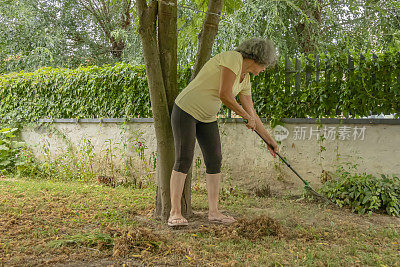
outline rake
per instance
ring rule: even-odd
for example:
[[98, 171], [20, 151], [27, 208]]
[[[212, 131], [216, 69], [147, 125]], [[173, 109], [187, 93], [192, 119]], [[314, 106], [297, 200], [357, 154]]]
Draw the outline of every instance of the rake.
[[[283, 157], [277, 152], [273, 152], [279, 157], [281, 161], [295, 173], [297, 177], [301, 179], [301, 180], [304, 184], [304, 188], [306, 192], [312, 195], [317, 198], [326, 202], [332, 203], [330, 200], [318, 193], [311, 187], [309, 182], [301, 177], [295, 169], [286, 161], [284, 157]], [[272, 146], [255, 130], [253, 131], [257, 133], [257, 134], [267, 145], [267, 146], [273, 150], [274, 150]]]

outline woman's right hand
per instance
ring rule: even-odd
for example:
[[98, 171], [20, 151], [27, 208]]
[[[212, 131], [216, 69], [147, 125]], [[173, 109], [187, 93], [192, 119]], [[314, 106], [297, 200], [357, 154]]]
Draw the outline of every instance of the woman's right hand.
[[256, 128], [256, 122], [255, 118], [249, 115], [249, 116], [245, 118], [247, 121], [246, 126], [250, 129], [254, 131]]

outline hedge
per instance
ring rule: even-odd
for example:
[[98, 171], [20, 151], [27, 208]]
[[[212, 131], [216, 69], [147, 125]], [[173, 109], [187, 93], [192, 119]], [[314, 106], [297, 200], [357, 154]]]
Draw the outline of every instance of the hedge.
[[[329, 117], [346, 116], [358, 117], [371, 115], [371, 112], [390, 114], [398, 113], [400, 109], [400, 56], [396, 50], [377, 55], [371, 54], [361, 56], [356, 54], [326, 55], [322, 54], [317, 57], [311, 55], [299, 57], [296, 70], [288, 69], [285, 60], [281, 59], [275, 67], [252, 79], [253, 102], [259, 115], [276, 121], [282, 118]], [[151, 117], [152, 115], [144, 66], [131, 66], [122, 62], [112, 66], [95, 66], [72, 69], [64, 69], [42, 68], [32, 73], [23, 72], [0, 75], [0, 116], [3, 122], [33, 122], [41, 118], [120, 118]], [[185, 87], [190, 78], [191, 69], [187, 67], [178, 70], [178, 82], [180, 90]], [[294, 59], [290, 62], [295, 66], [297, 61]], [[227, 111], [223, 108], [222, 113]]]
[[[32, 73], [20, 72], [0, 76], [0, 116], [3, 121], [24, 122], [33, 122], [41, 118], [123, 118], [148, 117], [152, 116], [150, 100], [144, 66], [131, 66], [127, 64], [120, 63], [113, 66], [107, 66], [99, 67], [95, 66], [72, 69], [64, 69], [42, 68]], [[190, 69], [185, 69], [179, 72], [179, 87], [183, 88], [191, 76]]]
[[[287, 118], [308, 118], [351, 117], [355, 118], [367, 116], [374, 114], [400, 114], [400, 54], [397, 50], [377, 55], [373, 54], [362, 55], [356, 54], [325, 55], [321, 54], [317, 58], [312, 55], [299, 57], [299, 71], [285, 69], [285, 61], [281, 60], [274, 68], [266, 71], [264, 76], [257, 76], [253, 82], [253, 99], [257, 113], [272, 119]], [[295, 66], [296, 60], [292, 59], [290, 63]], [[319, 69], [318, 81], [316, 69]], [[296, 79], [299, 80], [296, 86]]]

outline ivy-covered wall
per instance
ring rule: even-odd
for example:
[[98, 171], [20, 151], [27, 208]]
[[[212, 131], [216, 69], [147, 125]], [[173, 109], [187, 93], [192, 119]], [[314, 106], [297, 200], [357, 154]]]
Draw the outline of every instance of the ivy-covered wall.
[[[327, 55], [321, 54], [317, 56], [310, 55], [288, 61], [282, 58], [275, 67], [253, 78], [252, 84], [255, 107], [260, 117], [270, 118], [273, 124], [281, 118], [334, 117], [340, 115], [357, 117], [370, 115], [371, 112], [388, 114], [399, 113], [400, 107], [400, 55], [398, 51], [389, 51], [384, 54], [375, 55], [371, 53], [363, 56], [356, 54]], [[93, 67], [83, 67], [76, 69], [62, 69], [42, 68], [32, 73], [20, 72], [0, 76], [0, 116], [3, 122], [32, 122], [42, 118], [131, 118], [152, 116], [144, 66], [133, 66], [120, 63], [113, 66]], [[178, 81], [180, 90], [185, 87], [190, 78], [191, 72], [190, 67], [178, 71]], [[223, 108], [222, 113], [227, 111]]]
[[[257, 76], [253, 82], [253, 100], [258, 113], [275, 121], [281, 118], [317, 118], [326, 117], [330, 118], [339, 116], [352, 117], [356, 118], [373, 114], [400, 114], [400, 53], [396, 51], [389, 51], [384, 54], [368, 54], [360, 55], [356, 53], [335, 55], [321, 54], [316, 56], [310, 55], [299, 58], [286, 61], [282, 59], [274, 68], [266, 71], [264, 76]], [[291, 67], [287, 68], [290, 63]]]
[[[82, 67], [75, 69], [64, 69], [42, 68], [32, 73], [21, 72], [0, 76], [0, 117], [3, 121], [22, 122], [33, 122], [41, 118], [123, 118], [148, 117], [152, 116], [149, 93], [147, 85], [147, 79], [144, 66], [133, 66], [120, 63], [113, 66], [99, 66]], [[179, 87], [183, 89], [191, 75], [190, 69], [179, 71]]]

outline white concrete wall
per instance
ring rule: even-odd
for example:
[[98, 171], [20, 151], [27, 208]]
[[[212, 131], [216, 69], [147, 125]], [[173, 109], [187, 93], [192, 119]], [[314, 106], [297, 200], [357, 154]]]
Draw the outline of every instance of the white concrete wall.
[[[286, 123], [284, 127], [289, 131], [288, 139], [283, 140], [280, 146], [280, 151], [300, 174], [315, 185], [319, 184], [322, 170], [334, 172], [338, 165], [357, 165], [353, 171], [375, 174], [387, 174], [400, 176], [400, 125], [325, 124], [320, 126], [320, 135], [323, 135], [325, 125], [327, 134], [329, 129], [335, 129], [336, 135], [327, 135], [328, 140], [318, 140], [317, 124], [298, 124]], [[115, 163], [119, 164], [124, 157], [137, 155], [133, 147], [135, 140], [142, 140], [148, 148], [146, 152], [147, 158], [156, 148], [155, 134], [152, 123], [142, 123], [55, 123], [50, 126], [32, 127], [23, 129], [22, 134], [23, 139], [39, 158], [44, 158], [43, 147], [48, 147], [51, 157], [65, 153], [69, 144], [78, 149], [84, 137], [94, 145], [96, 157], [104, 158], [111, 141], [115, 158]], [[270, 155], [260, 138], [253, 132], [247, 129], [243, 123], [235, 122], [220, 122], [220, 127], [223, 155], [223, 169], [224, 179], [234, 185], [252, 187], [258, 184], [268, 184], [277, 189], [288, 189], [301, 186], [301, 183], [288, 168]], [[201, 156], [200, 148], [196, 145], [195, 160]], [[365, 127], [364, 137], [361, 133], [362, 127]], [[197, 171], [204, 173], [204, 166]], [[343, 125], [347, 127], [347, 132], [342, 129]], [[58, 129], [54, 133], [51, 128]], [[313, 135], [309, 134], [313, 128]]]

